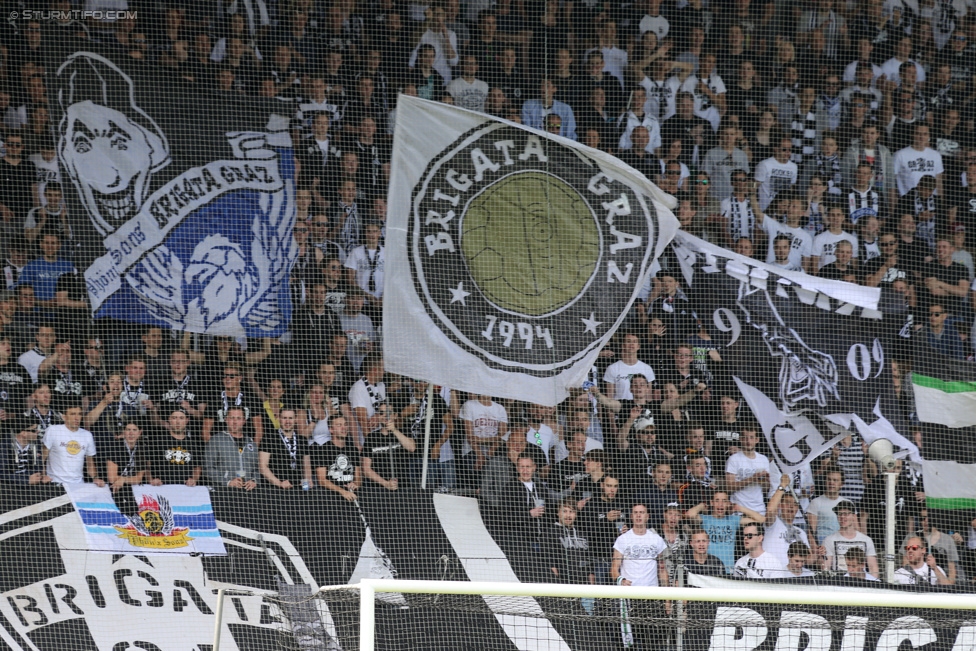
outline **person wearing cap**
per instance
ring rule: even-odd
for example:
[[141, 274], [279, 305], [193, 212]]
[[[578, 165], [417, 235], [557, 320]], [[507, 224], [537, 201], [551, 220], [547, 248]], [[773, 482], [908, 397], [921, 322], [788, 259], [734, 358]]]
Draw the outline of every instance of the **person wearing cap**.
[[[810, 545], [806, 532], [794, 525], [794, 520], [800, 508], [795, 495], [790, 491], [792, 476], [784, 472], [780, 477], [779, 484], [768, 502], [765, 520], [765, 538], [763, 546], [766, 551], [774, 555], [784, 567], [790, 565], [789, 551], [794, 543], [801, 542], [808, 550], [808, 557]], [[816, 556], [809, 559], [812, 563]]]
[[0, 446], [0, 481], [8, 482], [23, 486], [51, 483], [51, 477], [44, 472], [43, 452], [38, 442], [38, 424], [23, 416], [15, 416], [6, 421], [6, 430], [11, 433], [9, 439]]
[[941, 567], [937, 565], [935, 558], [927, 549], [921, 538], [917, 536], [912, 536], [904, 543], [904, 565], [894, 571], [894, 582], [903, 585], [912, 585], [924, 583], [935, 585], [951, 585], [951, 582]]
[[[618, 442], [621, 452], [621, 469], [625, 475], [630, 487], [636, 491], [649, 487], [656, 466], [663, 463], [670, 463], [673, 455], [657, 444], [655, 421], [652, 410], [634, 407], [630, 412], [626, 421], [618, 434]], [[628, 436], [633, 430], [636, 443]]]
[[755, 424], [743, 427], [739, 444], [739, 451], [730, 456], [726, 464], [726, 486], [731, 494], [731, 502], [740, 504], [765, 516], [766, 508], [764, 497], [769, 486], [769, 459], [764, 455], [757, 452], [758, 436]]
[[878, 576], [878, 564], [875, 546], [871, 538], [857, 530], [858, 520], [858, 509], [853, 501], [846, 499], [841, 499], [833, 509], [837, 516], [840, 527], [839, 531], [826, 537], [823, 544], [825, 556], [824, 569], [843, 571], [847, 570], [845, 555], [850, 549], [857, 548], [861, 549], [866, 557], [868, 572], [874, 576]]

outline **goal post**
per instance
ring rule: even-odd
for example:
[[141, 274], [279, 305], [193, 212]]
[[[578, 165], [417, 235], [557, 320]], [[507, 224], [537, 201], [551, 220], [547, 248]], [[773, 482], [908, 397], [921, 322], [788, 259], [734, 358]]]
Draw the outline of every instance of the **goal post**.
[[[676, 601], [721, 603], [727, 609], [738, 604], [748, 605], [815, 606], [866, 610], [846, 610], [841, 622], [850, 620], [850, 615], [863, 615], [870, 609], [892, 609], [900, 612], [948, 610], [959, 614], [950, 619], [962, 624], [954, 650], [973, 651], [976, 640], [976, 594], [896, 592], [884, 590], [844, 590], [824, 591], [785, 589], [759, 584], [732, 591], [724, 588], [675, 588], [598, 585], [585, 585], [500, 582], [455, 582], [412, 580], [365, 579], [355, 586], [341, 586], [346, 589], [355, 588], [359, 593], [359, 651], [377, 650], [376, 600], [386, 593], [541, 598]], [[902, 628], [928, 626], [924, 619], [901, 617]], [[748, 626], [756, 623], [746, 616], [741, 622], [729, 621], [733, 626]], [[828, 628], [836, 628], [838, 623], [822, 620]], [[324, 594], [334, 589], [326, 586], [319, 594]], [[817, 616], [811, 616], [810, 621], [818, 622]], [[877, 649], [887, 648], [878, 643]], [[738, 608], [739, 613], [750, 611]]]

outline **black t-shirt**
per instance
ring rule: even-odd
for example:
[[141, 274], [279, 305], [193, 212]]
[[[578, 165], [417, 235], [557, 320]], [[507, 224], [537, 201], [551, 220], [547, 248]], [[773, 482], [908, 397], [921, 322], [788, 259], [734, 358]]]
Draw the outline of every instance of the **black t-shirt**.
[[710, 457], [713, 463], [714, 471], [724, 473], [725, 465], [729, 455], [729, 447], [738, 446], [741, 436], [741, 422], [729, 423], [719, 420], [714, 420], [706, 431], [708, 438], [712, 443]]
[[119, 439], [109, 450], [107, 455], [108, 459], [114, 462], [118, 467], [118, 476], [131, 477], [148, 468], [148, 463], [146, 446], [145, 442], [141, 439], [137, 442], [135, 448], [131, 449], [127, 446], [124, 440]]
[[[260, 417], [263, 412], [262, 404], [250, 391], [243, 387], [237, 396], [229, 396], [221, 389], [213, 391], [208, 401], [207, 414], [218, 423], [223, 424], [228, 410], [233, 407], [239, 407], [244, 409], [245, 421], [249, 426], [253, 417]], [[246, 431], [245, 435], [250, 436]]]
[[178, 409], [184, 400], [188, 402], [195, 408], [198, 404], [206, 401], [203, 384], [194, 373], [190, 372], [183, 380], [177, 381], [172, 378], [172, 374], [168, 374], [164, 377], [157, 377], [150, 385], [149, 393], [153, 401], [159, 408], [164, 419], [173, 410]]
[[24, 399], [33, 388], [29, 372], [21, 365], [13, 360], [0, 366], [0, 408], [9, 414], [20, 413], [25, 409]]
[[0, 202], [14, 213], [16, 223], [23, 224], [27, 214], [31, 207], [32, 201], [31, 196], [34, 179], [34, 166], [24, 157], [18, 165], [12, 165], [4, 159], [0, 159]]
[[204, 447], [201, 439], [188, 432], [183, 439], [177, 439], [167, 432], [150, 437], [147, 454], [150, 460], [152, 477], [160, 479], [165, 484], [184, 484], [193, 474], [195, 469], [203, 465], [204, 461]]
[[588, 475], [585, 471], [584, 465], [582, 461], [574, 462], [567, 458], [555, 464], [551, 469], [548, 478], [548, 482], [552, 488], [558, 492], [568, 491], [575, 480], [577, 495], [583, 479], [589, 479]]
[[[968, 271], [962, 263], [954, 262], [947, 267], [935, 261], [925, 265], [922, 270], [923, 279], [933, 277], [942, 282], [952, 286], [957, 286], [961, 280], [967, 281], [968, 287]], [[919, 308], [927, 311], [927, 307], [935, 302], [941, 302], [948, 311], [958, 313], [960, 307], [963, 307], [965, 299], [954, 296], [935, 296], [926, 289], [919, 294], [921, 299]]]
[[316, 469], [322, 467], [326, 468], [326, 478], [341, 488], [355, 481], [355, 470], [360, 464], [360, 453], [351, 442], [347, 441], [343, 447], [337, 447], [331, 440], [320, 446], [314, 446], [310, 448], [315, 456], [312, 460], [313, 465]]
[[[915, 281], [911, 274], [911, 267], [903, 265], [902, 257], [898, 255], [898, 262], [894, 267], [890, 267], [881, 278], [880, 284], [891, 283], [900, 279], [912, 284]], [[867, 261], [861, 268], [862, 278], [866, 281], [867, 277], [877, 273], [882, 267], [886, 265], [887, 256], [879, 256]]]
[[268, 464], [270, 471], [281, 481], [290, 481], [294, 487], [299, 486], [303, 479], [303, 458], [309, 451], [306, 441], [295, 434], [286, 442], [278, 431], [265, 436], [262, 440], [262, 452], [268, 452], [270, 456]]
[[325, 468], [325, 478], [337, 486], [343, 487], [356, 481], [356, 468], [360, 465], [359, 450], [349, 441], [342, 447], [337, 447], [333, 441], [328, 441], [323, 445], [310, 447], [315, 456], [312, 460], [312, 464], [316, 469]]
[[379, 430], [368, 435], [365, 439], [363, 448], [362, 457], [371, 459], [371, 468], [384, 479], [388, 480], [394, 478], [400, 479], [406, 477], [406, 464], [409, 454], [393, 434], [384, 434], [384, 430]]
[[[57, 332], [63, 337], [77, 342], [82, 341], [87, 336], [90, 319], [90, 311], [86, 308], [60, 307], [55, 311]], [[57, 279], [55, 292], [67, 292], [68, 299], [76, 301], [86, 301], [88, 297], [84, 278], [82, 273], [64, 273]]]
[[56, 367], [52, 367], [43, 380], [50, 386], [52, 393], [52, 407], [57, 411], [63, 413], [69, 405], [79, 404], [84, 393], [84, 386], [83, 382], [84, 372], [76, 367], [71, 369], [67, 372], [63, 372]]

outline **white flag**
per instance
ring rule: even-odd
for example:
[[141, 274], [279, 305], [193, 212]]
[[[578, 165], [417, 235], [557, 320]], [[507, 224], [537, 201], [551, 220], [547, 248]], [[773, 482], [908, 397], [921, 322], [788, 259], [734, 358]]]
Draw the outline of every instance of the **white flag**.
[[386, 244], [387, 270], [384, 300], [384, 360], [387, 371], [471, 392], [553, 405], [567, 397], [569, 388], [580, 385], [600, 351], [627, 314], [653, 261], [671, 240], [679, 225], [670, 210], [675, 200], [617, 158], [569, 140], [453, 106], [400, 95], [393, 151]]

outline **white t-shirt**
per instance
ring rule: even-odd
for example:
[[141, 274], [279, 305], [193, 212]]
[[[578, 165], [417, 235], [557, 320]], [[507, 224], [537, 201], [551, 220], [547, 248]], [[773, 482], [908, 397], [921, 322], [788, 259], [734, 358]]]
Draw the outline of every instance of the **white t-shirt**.
[[832, 509], [843, 499], [839, 496], [833, 500], [822, 494], [810, 502], [807, 513], [816, 516], [817, 520], [815, 535], [817, 541], [821, 543], [829, 536], [839, 530], [839, 523], [836, 515]]
[[647, 98], [644, 109], [647, 114], [654, 115], [661, 123], [676, 114], [676, 96], [680, 89], [681, 83], [677, 76], [671, 76], [662, 81], [653, 80], [645, 76], [640, 84], [646, 91]]
[[84, 470], [86, 463], [86, 457], [92, 457], [96, 455], [95, 443], [91, 432], [82, 428], [73, 432], [62, 424], [49, 426], [44, 436], [44, 445], [49, 451], [47, 462], [47, 473], [54, 483], [64, 484], [73, 483], [80, 483], [84, 481]]
[[639, 360], [633, 365], [625, 364], [621, 359], [609, 366], [604, 374], [603, 381], [614, 384], [614, 400], [632, 400], [633, 396], [630, 390], [630, 379], [637, 375], [643, 375], [649, 383], [653, 383], [655, 379], [654, 371], [649, 365]]
[[[923, 564], [920, 568], [915, 569], [908, 566], [903, 566], [895, 570], [894, 575], [894, 582], [902, 585], [911, 584], [918, 584], [928, 582], [935, 586], [938, 582], [935, 570], [931, 570], [927, 564]], [[941, 567], [937, 566], [940, 571], [945, 574]]]
[[24, 367], [28, 372], [35, 384], [38, 382], [38, 375], [40, 366], [47, 357], [40, 354], [34, 349], [30, 349], [19, 356], [18, 363]]
[[[768, 471], [770, 463], [767, 457], [759, 453], [755, 453], [755, 457], [751, 459], [746, 456], [744, 452], [740, 451], [731, 456], [726, 463], [726, 472], [732, 475], [738, 482], [751, 477], [761, 471]], [[753, 483], [733, 493], [730, 498], [733, 503], [739, 504], [760, 513], [765, 514], [766, 508], [762, 486], [758, 483]]]
[[635, 128], [642, 125], [648, 131], [649, 139], [648, 145], [645, 147], [645, 151], [652, 154], [662, 146], [662, 141], [660, 125], [659, 121], [651, 113], [646, 113], [640, 118], [630, 110], [622, 115], [620, 121], [618, 121], [618, 128], [623, 127], [622, 131], [618, 144], [619, 149], [624, 150], [628, 150], [633, 147], [632, 138], [632, 134]]
[[815, 237], [813, 243], [813, 255], [818, 257], [819, 261], [818, 266], [818, 271], [828, 264], [830, 264], [836, 261], [836, 251], [838, 243], [842, 241], [846, 241], [850, 242], [853, 248], [853, 258], [858, 258], [858, 236], [844, 231], [840, 234], [833, 234], [828, 230], [822, 232]]
[[777, 235], [782, 234], [789, 236], [791, 240], [790, 251], [788, 259], [790, 263], [802, 269], [803, 265], [803, 258], [813, 255], [813, 236], [802, 227], [789, 227], [767, 216], [762, 223], [762, 227], [768, 236], [768, 246], [766, 262], [771, 264], [775, 262], [774, 240]]
[[454, 100], [456, 106], [481, 112], [484, 111], [484, 106], [489, 90], [488, 84], [484, 81], [480, 79], [476, 79], [470, 83], [461, 77], [454, 79], [445, 87]]
[[758, 195], [761, 210], [765, 211], [779, 192], [790, 189], [797, 182], [798, 174], [798, 169], [795, 162], [780, 163], [773, 156], [762, 161], [756, 166], [755, 179], [759, 184]]
[[791, 543], [799, 541], [810, 547], [806, 533], [797, 526], [785, 524], [779, 516], [772, 524], [766, 527], [764, 532], [763, 547], [767, 554], [773, 554], [784, 567], [789, 563], [788, 550]]
[[[355, 271], [357, 285], [364, 291], [371, 294], [377, 298], [381, 298], [383, 294], [385, 267], [385, 249], [381, 244], [376, 250], [368, 251], [364, 245], [352, 250], [347, 257], [344, 266]], [[370, 291], [369, 284], [371, 272], [373, 276], [375, 287], [374, 291]]]
[[[892, 81], [900, 85], [901, 81], [899, 73], [900, 67], [903, 62], [893, 57], [883, 63], [881, 67], [882, 74], [886, 75], [887, 80]], [[924, 67], [917, 62], [909, 59], [915, 65], [917, 72], [916, 82], [921, 85], [926, 79]]]
[[[47, 202], [44, 191], [48, 183], [61, 184], [61, 176], [59, 164], [57, 156], [54, 156], [50, 161], [46, 160], [40, 153], [35, 153], [28, 157], [29, 162], [33, 164], [35, 168], [35, 179], [38, 183], [37, 192], [40, 198], [41, 206], [46, 206]], [[27, 228], [34, 228], [34, 225], [28, 225]]]
[[766, 551], [759, 556], [754, 558], [747, 554], [736, 561], [733, 573], [735, 576], [753, 579], [780, 578], [784, 576], [785, 566], [780, 563], [776, 556]]
[[934, 149], [928, 148], [920, 152], [911, 147], [907, 147], [898, 151], [893, 158], [893, 171], [896, 177], [898, 193], [903, 196], [916, 187], [922, 176], [937, 176], [944, 172], [942, 155]]
[[617, 538], [613, 547], [614, 551], [619, 552], [623, 557], [619, 574], [636, 586], [659, 586], [658, 569], [658, 556], [667, 549], [667, 544], [657, 533], [649, 529], [642, 535], [636, 535], [632, 529]]
[[[472, 422], [474, 437], [484, 439], [490, 439], [498, 436], [500, 423], [507, 423], [507, 411], [502, 405], [493, 401], [487, 406], [476, 400], [469, 400], [462, 406], [460, 415], [463, 420]], [[465, 436], [461, 455], [466, 455], [472, 452], [472, 448]]]
[[649, 31], [654, 32], [660, 42], [666, 37], [670, 29], [669, 21], [661, 13], [657, 16], [644, 15], [639, 24], [641, 35]]
[[855, 532], [854, 538], [849, 539], [844, 537], [839, 531], [826, 537], [823, 543], [825, 547], [830, 569], [843, 571], [847, 572], [846, 560], [843, 555], [852, 548], [859, 548], [864, 552], [865, 558], [877, 555], [875, 547], [871, 538], [860, 532]]
[[[363, 408], [366, 410], [367, 418], [372, 418], [376, 412], [376, 406], [382, 403], [386, 400], [385, 389], [385, 384], [381, 382], [375, 385], [368, 385], [372, 387], [372, 394], [366, 383], [365, 378], [360, 378], [350, 389], [348, 397], [350, 405], [353, 410], [357, 408]], [[360, 432], [360, 443], [362, 443], [365, 437], [370, 432]], [[355, 426], [348, 431], [354, 431], [358, 430], [358, 425], [352, 424]]]

